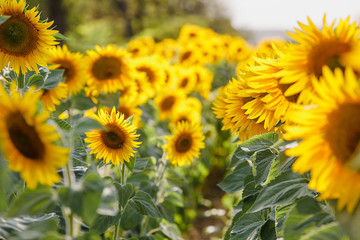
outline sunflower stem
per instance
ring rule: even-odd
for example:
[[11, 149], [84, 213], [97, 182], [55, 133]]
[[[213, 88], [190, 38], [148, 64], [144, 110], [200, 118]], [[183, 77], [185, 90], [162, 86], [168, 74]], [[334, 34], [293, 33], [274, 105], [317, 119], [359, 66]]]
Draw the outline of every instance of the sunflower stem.
[[[125, 171], [126, 165], [125, 163], [121, 163], [120, 166], [120, 180], [121, 185], [124, 185], [126, 182], [125, 174], [127, 173]], [[117, 240], [120, 234], [120, 223], [121, 217], [118, 222], [115, 225], [114, 233], [113, 236], [113, 240]], [[119, 204], [119, 208], [121, 215], [123, 211], [124, 210], [121, 205], [122, 204]]]

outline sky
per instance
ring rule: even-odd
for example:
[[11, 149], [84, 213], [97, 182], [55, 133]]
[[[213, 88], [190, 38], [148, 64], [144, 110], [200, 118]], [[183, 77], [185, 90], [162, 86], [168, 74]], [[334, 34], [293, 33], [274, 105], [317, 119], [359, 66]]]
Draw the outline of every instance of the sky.
[[360, 0], [300, 0], [295, 1], [293, 0], [218, 0], [218, 1], [229, 15], [233, 26], [238, 29], [253, 30], [292, 30], [298, 26], [297, 21], [305, 23], [308, 15], [317, 26], [321, 25], [324, 13], [326, 13], [328, 22], [342, 18], [344, 19], [350, 15], [350, 20], [359, 22], [360, 18]]

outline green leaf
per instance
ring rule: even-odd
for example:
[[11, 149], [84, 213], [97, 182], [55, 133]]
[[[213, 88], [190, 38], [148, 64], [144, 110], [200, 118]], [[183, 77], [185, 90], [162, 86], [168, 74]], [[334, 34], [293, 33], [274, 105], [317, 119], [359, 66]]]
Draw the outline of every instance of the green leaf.
[[10, 18], [10, 16], [0, 15], [0, 24], [2, 24]]
[[156, 205], [154, 203], [151, 197], [148, 193], [139, 190], [135, 195], [134, 197], [130, 199], [129, 205], [132, 205], [135, 210], [142, 215], [147, 215], [156, 218], [161, 218], [163, 217], [160, 212]]
[[92, 224], [90, 228], [92, 230], [96, 231], [100, 234], [103, 234], [107, 229], [116, 224], [119, 220], [121, 216], [121, 214], [119, 211], [118, 214], [116, 216], [112, 216], [98, 215]]
[[72, 129], [71, 125], [69, 124], [65, 121], [64, 120], [57, 117], [50, 116], [52, 117], [48, 118], [56, 122], [57, 124], [62, 130], [69, 131]]
[[108, 94], [104, 94], [102, 93], [98, 96], [96, 98], [99, 102], [100, 103], [110, 108], [113, 108], [115, 106], [117, 109], [119, 106], [119, 102], [120, 92], [118, 91], [119, 92]]
[[169, 223], [160, 223], [160, 231], [166, 236], [170, 239], [173, 240], [183, 240], [183, 239], [179, 230], [177, 226], [177, 225]]
[[44, 84], [44, 79], [41, 75], [37, 74], [36, 74], [32, 76], [31, 76], [29, 80], [28, 85], [29, 86], [35, 85], [36, 87], [36, 89], [41, 89]]
[[96, 212], [101, 215], [105, 215], [114, 216], [118, 215], [119, 209], [118, 195], [116, 189], [113, 185], [109, 185], [104, 188], [102, 192], [100, 205], [97, 210]]
[[127, 204], [121, 216], [120, 224], [123, 229], [127, 230], [132, 228], [140, 224], [142, 217], [142, 215], [138, 213], [137, 209], [131, 204]]
[[277, 238], [275, 225], [275, 221], [271, 220], [267, 220], [265, 224], [261, 227], [260, 232], [260, 239], [265, 240], [276, 240]]
[[301, 197], [307, 196], [314, 197], [314, 193], [308, 189], [308, 180], [297, 173], [293, 173], [290, 169], [290, 171], [284, 172], [263, 188], [260, 191], [258, 196], [254, 204], [249, 211], [252, 212], [256, 212], [269, 207], [285, 205]]
[[150, 157], [146, 158], [136, 158], [135, 161], [134, 168], [133, 166], [132, 172], [135, 173], [139, 173], [144, 171], [150, 159]]
[[306, 235], [301, 237], [300, 239], [303, 240], [350, 240], [350, 238], [345, 235], [342, 230], [336, 222], [328, 224], [315, 229]]
[[119, 202], [122, 207], [125, 207], [126, 204], [128, 200], [129, 200], [133, 193], [133, 186], [130, 184], [122, 185], [118, 183], [114, 183], [114, 184], [118, 191], [118, 196]]
[[226, 192], [231, 193], [231, 194], [243, 189], [245, 187], [244, 182], [245, 177], [250, 174], [252, 175], [252, 169], [249, 165], [247, 161], [245, 161], [236, 166], [236, 168], [221, 181], [218, 185], [220, 188]]
[[106, 129], [106, 127], [102, 126], [99, 122], [94, 119], [85, 117], [84, 117], [80, 119], [76, 122], [76, 123], [74, 127], [74, 131], [77, 133], [81, 134], [82, 133], [87, 132], [93, 129]]
[[263, 150], [268, 148], [278, 141], [279, 135], [276, 133], [266, 133], [261, 135], [257, 135], [244, 142], [240, 144], [239, 145], [234, 154], [231, 160], [229, 167], [230, 168], [234, 167], [241, 163], [241, 162], [251, 160], [251, 156], [257, 151]]
[[10, 207], [7, 213], [7, 217], [13, 217], [23, 215], [38, 215], [49, 212], [55, 207], [55, 203], [52, 192], [47, 188], [37, 188], [39, 189], [31, 190], [27, 189], [22, 193], [20, 195], [16, 200]]
[[71, 99], [72, 101], [72, 107], [76, 109], [83, 110], [83, 111], [91, 108], [96, 106], [92, 101], [91, 99], [83, 95], [85, 94], [81, 93], [74, 96], [73, 95]]
[[[255, 175], [255, 181], [256, 185], [263, 185], [267, 182], [271, 180], [277, 175], [277, 171], [279, 167], [279, 161], [277, 153], [274, 153], [273, 150], [269, 149], [265, 149], [257, 152], [256, 151], [254, 155]], [[271, 171], [272, 175], [269, 175]]]
[[50, 71], [45, 79], [45, 83], [43, 87], [45, 89], [53, 89], [57, 87], [59, 83], [64, 81], [63, 75], [64, 71], [64, 69], [55, 69], [57, 70], [52, 70]]
[[262, 217], [262, 216], [261, 212], [258, 212], [254, 213], [246, 214], [239, 218], [237, 222], [233, 225], [232, 230], [230, 234], [230, 240], [254, 240], [258, 239], [260, 228], [265, 224], [265, 220]]
[[29, 240], [39, 240], [44, 239], [42, 240], [49, 239], [48, 237], [51, 233], [51, 236], [56, 238], [50, 238], [53, 239], [61, 239], [58, 233], [57, 235], [56, 232], [58, 224], [58, 220], [54, 218], [52, 218], [39, 222], [35, 222], [30, 225], [24, 230], [17, 232], [9, 237], [8, 240], [16, 240], [20, 239]]
[[302, 235], [304, 235], [318, 228], [323, 224], [327, 224], [334, 221], [334, 219], [330, 213], [330, 209], [328, 209], [328, 212], [324, 211], [319, 202], [313, 198], [309, 197], [303, 197], [297, 201], [295, 206], [291, 209], [285, 221], [284, 236], [285, 239], [291, 239], [293, 240], [300, 239]]
[[58, 190], [59, 197], [62, 203], [66, 206], [70, 207], [73, 212], [82, 217], [84, 221], [87, 225], [91, 225], [97, 216], [97, 210], [101, 203], [102, 193], [105, 186], [103, 179], [101, 179], [99, 175], [94, 172], [87, 172], [80, 183], [75, 189], [71, 189], [63, 187]]

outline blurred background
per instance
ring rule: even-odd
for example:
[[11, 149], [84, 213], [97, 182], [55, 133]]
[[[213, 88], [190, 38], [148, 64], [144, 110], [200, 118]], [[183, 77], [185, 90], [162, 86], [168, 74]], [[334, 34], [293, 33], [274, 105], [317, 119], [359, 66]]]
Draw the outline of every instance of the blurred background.
[[263, 38], [280, 37], [286, 38], [286, 31], [292, 31], [297, 25], [297, 21], [306, 22], [307, 15], [319, 26], [325, 13], [329, 22], [335, 19], [344, 18], [351, 15], [351, 20], [360, 20], [360, 2], [355, 0], [315, 0], [292, 1], [286, 0], [257, 0], [253, 1], [245, 0], [104, 0], [100, 1], [92, 0], [27, 0], [30, 7], [39, 5], [42, 13], [40, 17], [54, 20], [56, 29], [69, 38], [66, 42], [71, 49], [82, 51], [91, 48], [96, 44], [103, 45], [109, 43], [124, 44], [130, 39], [143, 35], [152, 36], [157, 41], [167, 38], [177, 38], [180, 27], [186, 23], [190, 23], [205, 27], [209, 27], [220, 33], [226, 33], [232, 35], [240, 35], [254, 45]]

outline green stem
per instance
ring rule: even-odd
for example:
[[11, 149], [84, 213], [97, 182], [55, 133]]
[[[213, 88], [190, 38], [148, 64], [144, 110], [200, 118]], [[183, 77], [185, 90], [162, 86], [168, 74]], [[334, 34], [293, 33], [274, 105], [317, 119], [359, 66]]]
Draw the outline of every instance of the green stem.
[[[120, 180], [121, 185], [124, 185], [126, 182], [125, 171], [126, 165], [125, 163], [121, 163], [120, 166]], [[115, 225], [114, 233], [113, 236], [113, 240], [117, 240], [120, 234], [120, 223], [121, 217], [118, 222]], [[120, 203], [119, 206], [119, 210], [122, 215], [124, 209], [122, 207]]]
[[126, 180], [125, 177], [125, 172], [126, 164], [124, 163], [122, 163], [120, 167], [121, 167], [121, 184], [124, 185]]
[[19, 89], [23, 89], [25, 85], [24, 78], [24, 73], [23, 75], [21, 71], [20, 70], [17, 80], [17, 84]]

